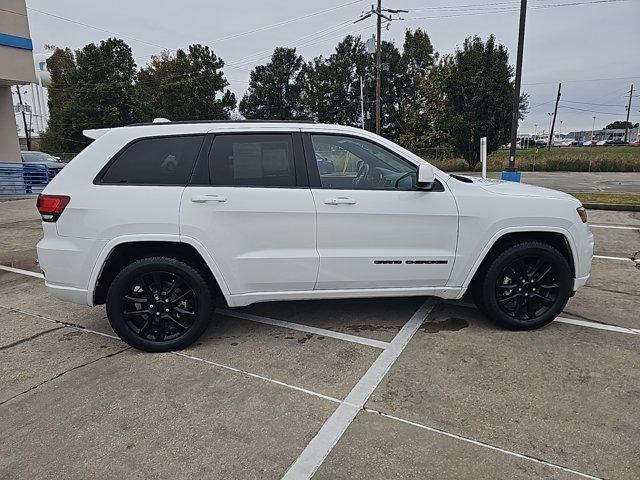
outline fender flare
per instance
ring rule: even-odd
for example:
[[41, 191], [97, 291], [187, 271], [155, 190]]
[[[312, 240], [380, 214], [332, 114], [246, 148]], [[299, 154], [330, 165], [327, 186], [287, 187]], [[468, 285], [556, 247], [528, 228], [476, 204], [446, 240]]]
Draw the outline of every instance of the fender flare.
[[538, 225], [534, 226], [525, 226], [509, 227], [501, 229], [494, 234], [478, 256], [462, 285], [463, 288], [468, 288], [475, 274], [491, 249], [504, 236], [511, 233], [526, 233], [530, 232], [549, 233], [557, 233], [563, 235], [568, 242], [574, 265], [578, 265], [577, 249], [575, 240], [569, 230], [559, 227], [543, 226]]
[[190, 237], [186, 237], [175, 234], [134, 234], [118, 236], [110, 240], [105, 244], [97, 257], [91, 272], [87, 288], [87, 304], [94, 307], [94, 294], [97, 282], [103, 270], [109, 256], [117, 246], [128, 243], [141, 242], [165, 242], [184, 243], [194, 247], [205, 263], [216, 281], [224, 297], [228, 301], [230, 293], [229, 289], [217, 264], [202, 244]]

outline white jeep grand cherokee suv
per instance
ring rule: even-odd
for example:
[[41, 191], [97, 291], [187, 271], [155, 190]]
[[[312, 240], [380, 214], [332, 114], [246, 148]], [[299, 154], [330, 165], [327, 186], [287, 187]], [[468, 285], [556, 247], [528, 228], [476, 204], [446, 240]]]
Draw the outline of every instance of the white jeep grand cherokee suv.
[[551, 322], [562, 310], [571, 294], [588, 280], [594, 241], [588, 228], [585, 211], [577, 199], [556, 191], [525, 185], [448, 175], [388, 140], [359, 129], [334, 125], [249, 122], [158, 123], [84, 132], [94, 140], [46, 188], [37, 203], [45, 235], [36, 248], [48, 289], [61, 299], [88, 305], [105, 304], [112, 328], [130, 345], [150, 352], [182, 349], [196, 340], [207, 326], [217, 300], [233, 307], [274, 300], [428, 295], [457, 300], [470, 288], [481, 311], [502, 326], [512, 329], [533, 329]]

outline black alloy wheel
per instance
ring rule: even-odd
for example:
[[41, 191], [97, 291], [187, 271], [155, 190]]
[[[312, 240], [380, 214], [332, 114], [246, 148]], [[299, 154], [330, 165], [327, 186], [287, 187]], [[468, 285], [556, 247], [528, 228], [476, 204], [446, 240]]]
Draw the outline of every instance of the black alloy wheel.
[[116, 333], [128, 344], [141, 350], [156, 352], [177, 350], [185, 348], [197, 340], [207, 327], [213, 315], [214, 302], [210, 284], [206, 274], [187, 263], [177, 259], [168, 257], [150, 257], [137, 260], [126, 266], [112, 281], [108, 291], [106, 302], [108, 320]]
[[541, 327], [549, 323], [562, 312], [571, 294], [573, 286], [573, 275], [567, 259], [554, 246], [538, 241], [523, 241], [506, 247], [486, 262], [478, 273], [471, 288], [476, 304], [487, 317], [506, 328], [514, 330], [529, 330]]
[[531, 256], [526, 256], [520, 258], [504, 267], [496, 280], [495, 291], [497, 302], [501, 310], [510, 316], [518, 320], [533, 320], [545, 314], [553, 306], [557, 299], [560, 287], [557, 282], [553, 264], [547, 259]]
[[122, 304], [122, 314], [128, 327], [137, 335], [143, 339], [159, 342], [174, 340], [188, 331], [196, 317], [198, 308], [197, 300], [194, 290], [182, 276], [166, 271], [151, 271], [140, 275], [132, 282]]

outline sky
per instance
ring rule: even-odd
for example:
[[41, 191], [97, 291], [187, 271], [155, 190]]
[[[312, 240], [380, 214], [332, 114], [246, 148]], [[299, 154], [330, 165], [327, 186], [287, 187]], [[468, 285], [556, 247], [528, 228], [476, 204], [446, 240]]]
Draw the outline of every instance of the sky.
[[[138, 67], [145, 66], [151, 56], [165, 49], [185, 48], [192, 43], [206, 44], [227, 63], [224, 72], [239, 102], [247, 87], [251, 68], [268, 61], [274, 48], [280, 46], [294, 47], [306, 59], [330, 55], [338, 42], [348, 34], [360, 35], [366, 39], [375, 32], [374, 18], [352, 24], [362, 12], [371, 8], [372, 0], [264, 0], [151, 0], [27, 0], [30, 28], [35, 52], [43, 51], [45, 43], [76, 49], [112, 36], [124, 39], [131, 47]], [[631, 121], [640, 122], [640, 0], [529, 0], [525, 37], [522, 88], [529, 96], [530, 111], [520, 125], [520, 131], [526, 133], [548, 131], [558, 86], [562, 81], [562, 96], [556, 126], [564, 133], [574, 130], [591, 130], [596, 115], [595, 126], [601, 128], [613, 120], [624, 120], [631, 83], [639, 94], [632, 99]], [[518, 29], [519, 0], [383, 0], [383, 7], [410, 10], [400, 15], [405, 19], [392, 21], [382, 38], [402, 45], [405, 30], [419, 27], [428, 32], [435, 49], [441, 54], [453, 53], [466, 37], [475, 35], [485, 38], [492, 33], [508, 49], [511, 63], [515, 66]]]

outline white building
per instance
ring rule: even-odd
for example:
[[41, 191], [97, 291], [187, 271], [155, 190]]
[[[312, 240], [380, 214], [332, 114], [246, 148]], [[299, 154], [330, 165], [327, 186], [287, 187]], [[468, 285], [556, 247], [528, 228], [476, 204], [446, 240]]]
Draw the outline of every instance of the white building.
[[12, 86], [17, 85], [22, 88], [36, 81], [27, 13], [25, 0], [3, 0], [0, 14], [0, 162], [20, 162], [18, 137], [16, 130], [15, 114], [12, 90]]

